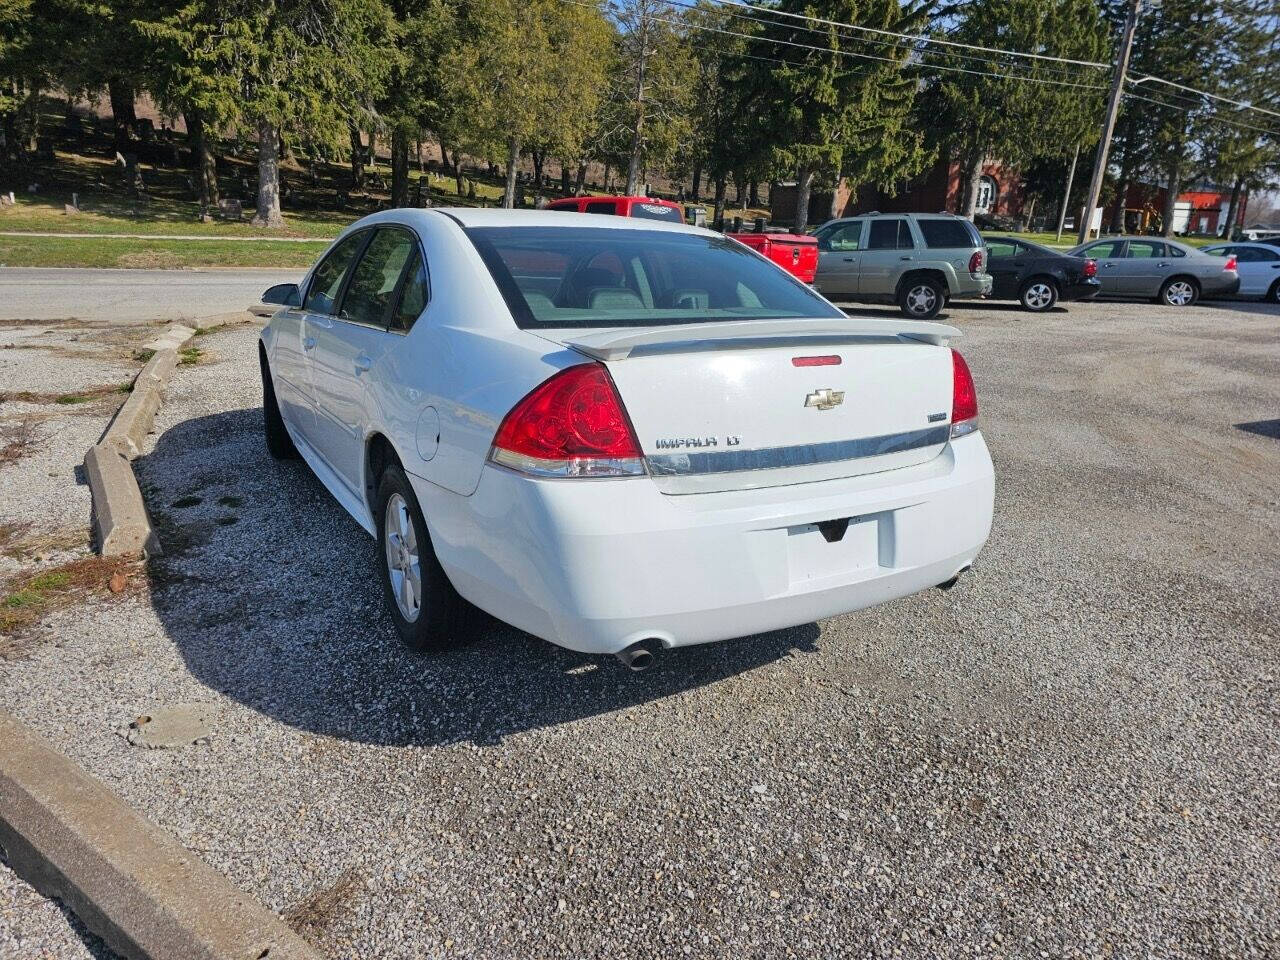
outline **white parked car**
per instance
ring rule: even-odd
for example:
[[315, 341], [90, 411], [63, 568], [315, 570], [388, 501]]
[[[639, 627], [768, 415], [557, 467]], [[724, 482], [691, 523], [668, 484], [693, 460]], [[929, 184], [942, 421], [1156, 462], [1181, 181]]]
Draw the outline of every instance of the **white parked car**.
[[1240, 284], [1237, 295], [1244, 298], [1257, 298], [1275, 303], [1280, 301], [1280, 247], [1265, 243], [1252, 243], [1237, 242], [1216, 245], [1204, 248], [1206, 254], [1236, 258]]
[[661, 648], [714, 641], [805, 623], [951, 583], [968, 568], [988, 537], [993, 510], [993, 468], [977, 422], [977, 397], [965, 361], [946, 345], [960, 333], [949, 326], [900, 320], [852, 319], [778, 267], [730, 238], [684, 225], [556, 212], [433, 209], [388, 211], [365, 218], [347, 229], [300, 284], [271, 288], [263, 302], [277, 305], [260, 342], [267, 444], [276, 457], [300, 454], [336, 499], [378, 542], [381, 573], [394, 625], [410, 646], [432, 647], [462, 636], [470, 603], [523, 630], [577, 651], [617, 654], [633, 668], [646, 667]]

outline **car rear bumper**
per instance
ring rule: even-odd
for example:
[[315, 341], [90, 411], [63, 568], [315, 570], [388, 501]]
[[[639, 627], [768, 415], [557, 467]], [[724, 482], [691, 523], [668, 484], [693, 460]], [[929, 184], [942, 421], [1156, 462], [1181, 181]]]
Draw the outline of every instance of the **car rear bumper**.
[[993, 277], [989, 274], [982, 274], [967, 274], [968, 280], [963, 282], [963, 287], [949, 294], [951, 299], [977, 299], [991, 296], [993, 285]]
[[1100, 281], [1094, 279], [1064, 285], [1059, 296], [1060, 301], [1068, 301], [1075, 302], [1092, 299], [1098, 296], [1102, 289]]
[[1238, 275], [1230, 279], [1206, 278], [1201, 280], [1201, 293], [1203, 297], [1229, 297], [1236, 296], [1239, 292], [1241, 281]]
[[[662, 494], [649, 478], [607, 480], [539, 480], [487, 465], [475, 494], [463, 497], [414, 477], [440, 562], [463, 597], [500, 619], [557, 644], [586, 653], [614, 653], [643, 638], [675, 646], [722, 640], [801, 624], [899, 598], [946, 581], [971, 563], [987, 539], [992, 519], [994, 481], [991, 460], [980, 432], [955, 440], [930, 463], [886, 473], [758, 490], [673, 496]], [[851, 520], [837, 539], [841, 520]], [[838, 521], [824, 531], [816, 524]]]

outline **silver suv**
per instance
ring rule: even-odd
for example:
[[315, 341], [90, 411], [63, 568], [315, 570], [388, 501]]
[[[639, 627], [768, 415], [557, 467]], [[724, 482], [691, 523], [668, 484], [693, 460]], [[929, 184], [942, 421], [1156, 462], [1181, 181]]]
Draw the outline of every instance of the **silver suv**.
[[819, 262], [814, 286], [830, 300], [897, 303], [905, 315], [914, 319], [931, 319], [952, 298], [977, 298], [991, 294], [992, 278], [986, 271], [986, 249], [978, 232], [971, 222], [950, 214], [884, 214], [873, 213], [830, 221], [813, 231], [819, 242]]

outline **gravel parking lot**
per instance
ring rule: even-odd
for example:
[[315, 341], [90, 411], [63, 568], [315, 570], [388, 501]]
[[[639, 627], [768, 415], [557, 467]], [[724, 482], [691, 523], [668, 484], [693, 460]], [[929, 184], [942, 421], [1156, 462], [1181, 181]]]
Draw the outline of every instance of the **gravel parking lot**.
[[[955, 587], [788, 631], [673, 653], [646, 674], [558, 649], [491, 620], [470, 647], [422, 658], [402, 650], [382, 609], [372, 543], [301, 464], [272, 462], [263, 445], [253, 325], [201, 336], [201, 362], [179, 369], [158, 418], [154, 449], [135, 465], [168, 552], [151, 566], [151, 588], [51, 613], [15, 660], [0, 660], [0, 702], [334, 957], [1277, 957], [1280, 949], [1280, 366], [1280, 308], [1216, 303], [1184, 311], [1100, 302], [1034, 317], [1000, 305], [955, 306], [948, 319], [961, 327], [997, 472], [995, 529], [974, 573]], [[0, 956], [90, 956], [57, 907], [19, 908], [23, 891], [0, 867]], [[179, 750], [139, 750], [117, 733], [136, 715], [192, 701], [214, 705], [208, 743]]]

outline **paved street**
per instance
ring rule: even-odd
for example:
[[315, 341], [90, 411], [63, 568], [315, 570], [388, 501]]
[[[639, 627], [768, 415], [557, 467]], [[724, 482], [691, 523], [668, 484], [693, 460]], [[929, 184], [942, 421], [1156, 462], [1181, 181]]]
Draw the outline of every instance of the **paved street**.
[[[202, 359], [175, 376], [138, 474], [166, 546], [149, 588], [56, 611], [0, 671], [0, 701], [253, 896], [286, 915], [332, 958], [727, 957], [1037, 957], [1268, 958], [1280, 955], [1279, 811], [1280, 447], [1280, 308], [1216, 303], [1187, 310], [1107, 303], [1069, 306], [1038, 318], [999, 304], [955, 305], [944, 319], [961, 327], [997, 472], [996, 525], [974, 572], [957, 586], [787, 631], [675, 652], [645, 674], [564, 651], [489, 620], [474, 644], [436, 657], [412, 657], [396, 641], [375, 576], [373, 544], [301, 464], [272, 462], [264, 448], [252, 324], [201, 336]], [[0, 905], [19, 956], [95, 956], [60, 913], [0, 872]], [[84, 437], [3, 468], [0, 481], [30, 505], [68, 501], [59, 523], [84, 523], [87, 500], [69, 496]], [[207, 745], [174, 751], [139, 751], [116, 733], [136, 715], [190, 701], [211, 704], [216, 722]], [[53, 410], [61, 435], [89, 434], [106, 411]]]
[[80, 319], [116, 324], [166, 320], [190, 320], [246, 308], [271, 284], [301, 279], [302, 271], [241, 269], [188, 271], [156, 270], [118, 270], [66, 268], [0, 268], [0, 321]]

